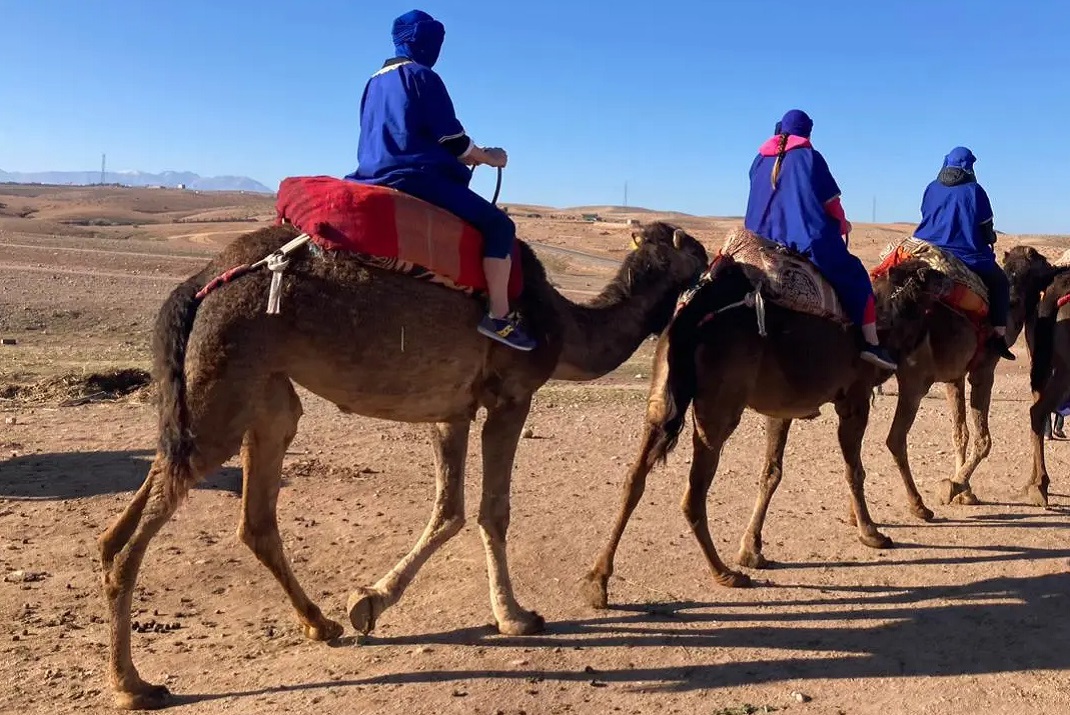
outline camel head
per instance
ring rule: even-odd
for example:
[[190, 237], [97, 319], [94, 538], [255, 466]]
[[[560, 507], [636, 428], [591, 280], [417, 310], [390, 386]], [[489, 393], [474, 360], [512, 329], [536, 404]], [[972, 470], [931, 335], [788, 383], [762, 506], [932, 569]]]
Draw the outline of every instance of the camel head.
[[1019, 245], [1004, 252], [1003, 268], [1010, 282], [1010, 309], [1007, 329], [1008, 341], [1013, 341], [1036, 314], [1042, 293], [1060, 272], [1059, 268], [1055, 267], [1039, 252], [1031, 246]]
[[659, 334], [670, 322], [679, 295], [696, 282], [709, 263], [708, 254], [701, 243], [682, 229], [664, 222], [654, 222], [631, 234], [631, 250], [615, 280], [592, 305], [614, 302], [625, 296], [643, 294], [655, 294], [660, 296], [657, 306], [651, 311], [647, 322], [648, 334]]
[[920, 260], [914, 259], [904, 262], [890, 269], [887, 276], [874, 282], [878, 319], [878, 326], [882, 341], [888, 348], [901, 355], [910, 354], [926, 336], [925, 318], [930, 307], [949, 293], [953, 287], [953, 282], [949, 277]]

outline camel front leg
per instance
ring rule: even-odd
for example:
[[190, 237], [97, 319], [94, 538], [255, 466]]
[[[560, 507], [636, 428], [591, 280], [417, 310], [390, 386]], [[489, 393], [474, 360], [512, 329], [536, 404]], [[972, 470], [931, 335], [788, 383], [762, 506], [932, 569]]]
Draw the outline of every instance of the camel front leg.
[[762, 530], [771, 500], [782, 478], [783, 470], [783, 457], [792, 421], [788, 419], [779, 419], [768, 416], [766, 423], [767, 453], [765, 465], [759, 481], [759, 493], [752, 516], [741, 542], [741, 547], [737, 561], [740, 565], [758, 569], [768, 568], [769, 563], [762, 554]]
[[434, 552], [462, 529], [464, 524], [464, 470], [470, 426], [469, 420], [435, 424], [432, 437], [436, 472], [436, 495], [430, 519], [414, 548], [371, 588], [359, 588], [349, 596], [347, 610], [352, 625], [361, 634], [371, 633], [381, 613], [397, 602], [422, 566]]
[[971, 489], [969, 481], [980, 464], [988, 455], [991, 449], [991, 436], [989, 426], [989, 413], [996, 361], [989, 358], [969, 374], [970, 391], [969, 400], [972, 425], [970, 447], [965, 462], [950, 483], [944, 483], [942, 491], [948, 498], [948, 503], [963, 505], [976, 505], [980, 502]]
[[507, 560], [507, 535], [510, 519], [510, 491], [512, 470], [519, 439], [530, 408], [530, 397], [520, 402], [498, 405], [489, 409], [482, 433], [483, 465], [484, 469], [479, 522], [487, 559], [491, 606], [500, 632], [505, 635], [528, 635], [543, 631], [545, 621], [538, 613], [521, 608], [514, 595]]
[[656, 433], [652, 425], [647, 422], [639, 455], [630, 469], [623, 490], [621, 506], [609, 540], [582, 583], [582, 593], [587, 603], [593, 608], [602, 609], [606, 608], [608, 603], [608, 579], [613, 574], [615, 554], [631, 515], [643, 496], [647, 476], [652, 468], [650, 456], [656, 440]]
[[909, 374], [904, 371], [898, 381], [899, 391], [894, 417], [886, 442], [901, 475], [907, 495], [908, 507], [913, 515], [921, 520], [930, 521], [934, 515], [925, 505], [914, 480], [909, 462], [908, 447], [908, 437], [914, 423], [922, 400], [933, 383], [921, 375]]
[[[865, 431], [867, 426], [870, 407], [867, 390], [855, 385], [844, 399], [836, 403], [836, 410], [839, 417], [838, 436], [845, 463], [847, 480], [850, 486], [852, 511], [859, 531], [859, 539], [864, 545], [874, 548], [888, 548], [892, 546], [892, 540], [878, 531], [869, 514], [864, 494], [865, 471], [861, 459], [861, 449]], [[899, 389], [902, 396], [902, 384]]]

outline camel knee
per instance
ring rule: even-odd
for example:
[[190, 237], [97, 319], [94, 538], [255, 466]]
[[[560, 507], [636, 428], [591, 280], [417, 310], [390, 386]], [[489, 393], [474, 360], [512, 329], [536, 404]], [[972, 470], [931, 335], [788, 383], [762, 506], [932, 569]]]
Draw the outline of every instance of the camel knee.
[[247, 514], [241, 521], [237, 530], [237, 536], [249, 549], [258, 554], [265, 550], [268, 545], [279, 538], [277, 522], [274, 518], [258, 520], [250, 518]]

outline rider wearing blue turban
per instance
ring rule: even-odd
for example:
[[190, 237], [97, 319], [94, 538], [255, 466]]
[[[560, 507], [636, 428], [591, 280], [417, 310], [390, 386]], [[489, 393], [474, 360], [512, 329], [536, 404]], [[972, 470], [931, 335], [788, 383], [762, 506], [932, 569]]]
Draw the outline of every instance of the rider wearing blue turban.
[[968, 148], [956, 147], [947, 154], [937, 178], [925, 189], [921, 208], [922, 220], [913, 235], [954, 255], [981, 278], [989, 292], [989, 319], [996, 333], [988, 345], [1004, 359], [1012, 360], [1016, 359], [1006, 345], [1005, 335], [1009, 309], [1009, 280], [997, 262], [993, 246], [996, 241], [993, 210], [987, 192], [977, 183], [974, 168], [976, 158]]
[[346, 179], [391, 187], [448, 210], [481, 231], [484, 241], [483, 266], [488, 285], [489, 311], [477, 327], [480, 333], [522, 351], [532, 350], [536, 343], [524, 332], [509, 309], [508, 290], [512, 252], [516, 236], [515, 225], [505, 213], [470, 189], [471, 171], [464, 166], [484, 164], [500, 168], [507, 164], [507, 155], [502, 149], [478, 147], [468, 136], [456, 116], [452, 101], [439, 75], [433, 71], [444, 40], [444, 26], [422, 10], [413, 10], [394, 20], [392, 35], [396, 53], [368, 81], [361, 102], [357, 169]]
[[813, 121], [802, 110], [791, 110], [777, 123], [774, 136], [763, 144], [750, 169], [751, 185], [744, 226], [759, 236], [796, 250], [810, 260], [826, 280], [831, 283], [852, 322], [859, 326], [866, 344], [861, 354], [862, 359], [885, 369], [896, 369], [896, 363], [878, 343], [875, 304], [871, 280], [862, 262], [849, 252], [843, 238], [852, 230], [840, 202], [840, 190], [824, 158], [810, 143]]

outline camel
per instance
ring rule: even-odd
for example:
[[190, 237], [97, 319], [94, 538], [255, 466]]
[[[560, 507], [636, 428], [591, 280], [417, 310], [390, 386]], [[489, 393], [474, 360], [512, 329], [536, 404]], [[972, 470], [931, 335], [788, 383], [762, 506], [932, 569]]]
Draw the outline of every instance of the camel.
[[1030, 479], [1022, 489], [1022, 493], [1033, 505], [1047, 507], [1050, 481], [1045, 464], [1045, 426], [1051, 413], [1070, 397], [1070, 307], [1059, 306], [1059, 300], [1070, 294], [1070, 265], [1053, 265], [1032, 247], [1018, 246], [1004, 253], [1004, 269], [1010, 279], [1012, 290], [1011, 316], [1016, 325], [1024, 329], [1027, 346], [1031, 359], [1030, 379], [1033, 401], [1030, 411], [1031, 440], [1033, 445], [1033, 460]]
[[[739, 561], [743, 566], [764, 567], [760, 532], [770, 500], [781, 479], [783, 456], [792, 420], [816, 418], [822, 405], [833, 402], [839, 418], [838, 434], [851, 494], [851, 507], [861, 543], [874, 548], [888, 548], [892, 540], [878, 531], [869, 514], [863, 488], [865, 474], [860, 456], [873, 386], [892, 375], [859, 359], [859, 332], [823, 318], [767, 303], [765, 322], [767, 337], [761, 337], [754, 312], [739, 303], [755, 289], [742, 265], [723, 255], [713, 268], [709, 283], [680, 311], [658, 342], [640, 451], [627, 476], [621, 508], [607, 544], [582, 582], [585, 599], [595, 608], [606, 608], [615, 553], [628, 521], [644, 492], [646, 477], [658, 461], [664, 462], [683, 428], [688, 405], [694, 402], [693, 457], [682, 510], [718, 584], [729, 587], [750, 586], [750, 577], [727, 567], [718, 555], [708, 529], [706, 497], [717, 470], [722, 446], [737, 426], [746, 407], [766, 415], [767, 450], [757, 503], [742, 542]], [[924, 337], [923, 313], [951, 287], [945, 276], [914, 260], [896, 267], [875, 285], [881, 340], [895, 354], [909, 354]]]
[[[930, 521], [935, 515], [926, 506], [916, 486], [909, 463], [907, 439], [922, 401], [934, 383], [944, 383], [946, 398], [951, 410], [952, 440], [955, 456], [955, 474], [950, 478], [941, 480], [938, 493], [941, 504], [976, 505], [980, 503], [970, 484], [970, 478], [990, 452], [992, 443], [988, 419], [995, 372], [1000, 357], [989, 349], [979, 349], [980, 336], [977, 329], [968, 317], [941, 302], [932, 306], [926, 319], [926, 338], [909, 360], [900, 360], [896, 375], [899, 391], [895, 412], [886, 442], [900, 472], [907, 494], [909, 511], [919, 520]], [[1007, 345], [1013, 345], [1022, 329], [1022, 319], [1012, 310], [1006, 333]], [[969, 405], [973, 434], [966, 425], [966, 381], [970, 384]], [[1022, 300], [1012, 284], [1012, 305]]]
[[482, 433], [483, 474], [479, 524], [487, 558], [491, 608], [501, 634], [528, 635], [544, 628], [542, 616], [521, 607], [513, 593], [506, 557], [510, 480], [514, 457], [534, 392], [553, 376], [580, 381], [604, 374], [622, 364], [647, 337], [668, 325], [681, 291], [694, 283], [708, 262], [703, 246], [683, 230], [655, 222], [633, 237], [633, 249], [608, 287], [588, 305], [574, 305], [553, 288], [531, 248], [520, 244], [525, 289], [517, 304], [540, 346], [525, 354], [479, 336], [480, 302], [462, 293], [361, 263], [350, 255], [294, 253], [282, 289], [280, 315], [264, 314], [269, 275], [253, 272], [224, 285], [198, 302], [197, 294], [213, 277], [274, 252], [298, 234], [288, 225], [248, 233], [227, 246], [205, 269], [176, 288], [159, 311], [154, 337], [154, 375], [159, 391], [159, 444], [149, 474], [125, 510], [99, 538], [103, 588], [110, 616], [110, 680], [118, 706], [131, 709], [163, 707], [169, 690], [142, 680], [131, 658], [130, 608], [138, 571], [150, 540], [172, 516], [192, 486], [240, 451], [244, 478], [241, 516], [237, 534], [282, 585], [308, 638], [326, 642], [343, 634], [342, 625], [326, 617], [300, 586], [284, 553], [276, 518], [282, 463], [303, 411], [293, 382], [336, 404], [342, 412], [411, 423], [430, 423], [436, 470], [436, 495], [429, 523], [411, 551], [375, 585], [352, 592], [346, 609], [356, 631], [367, 634], [388, 607], [397, 602], [424, 562], [464, 525], [464, 469], [470, 425], [480, 407], [488, 411]]

